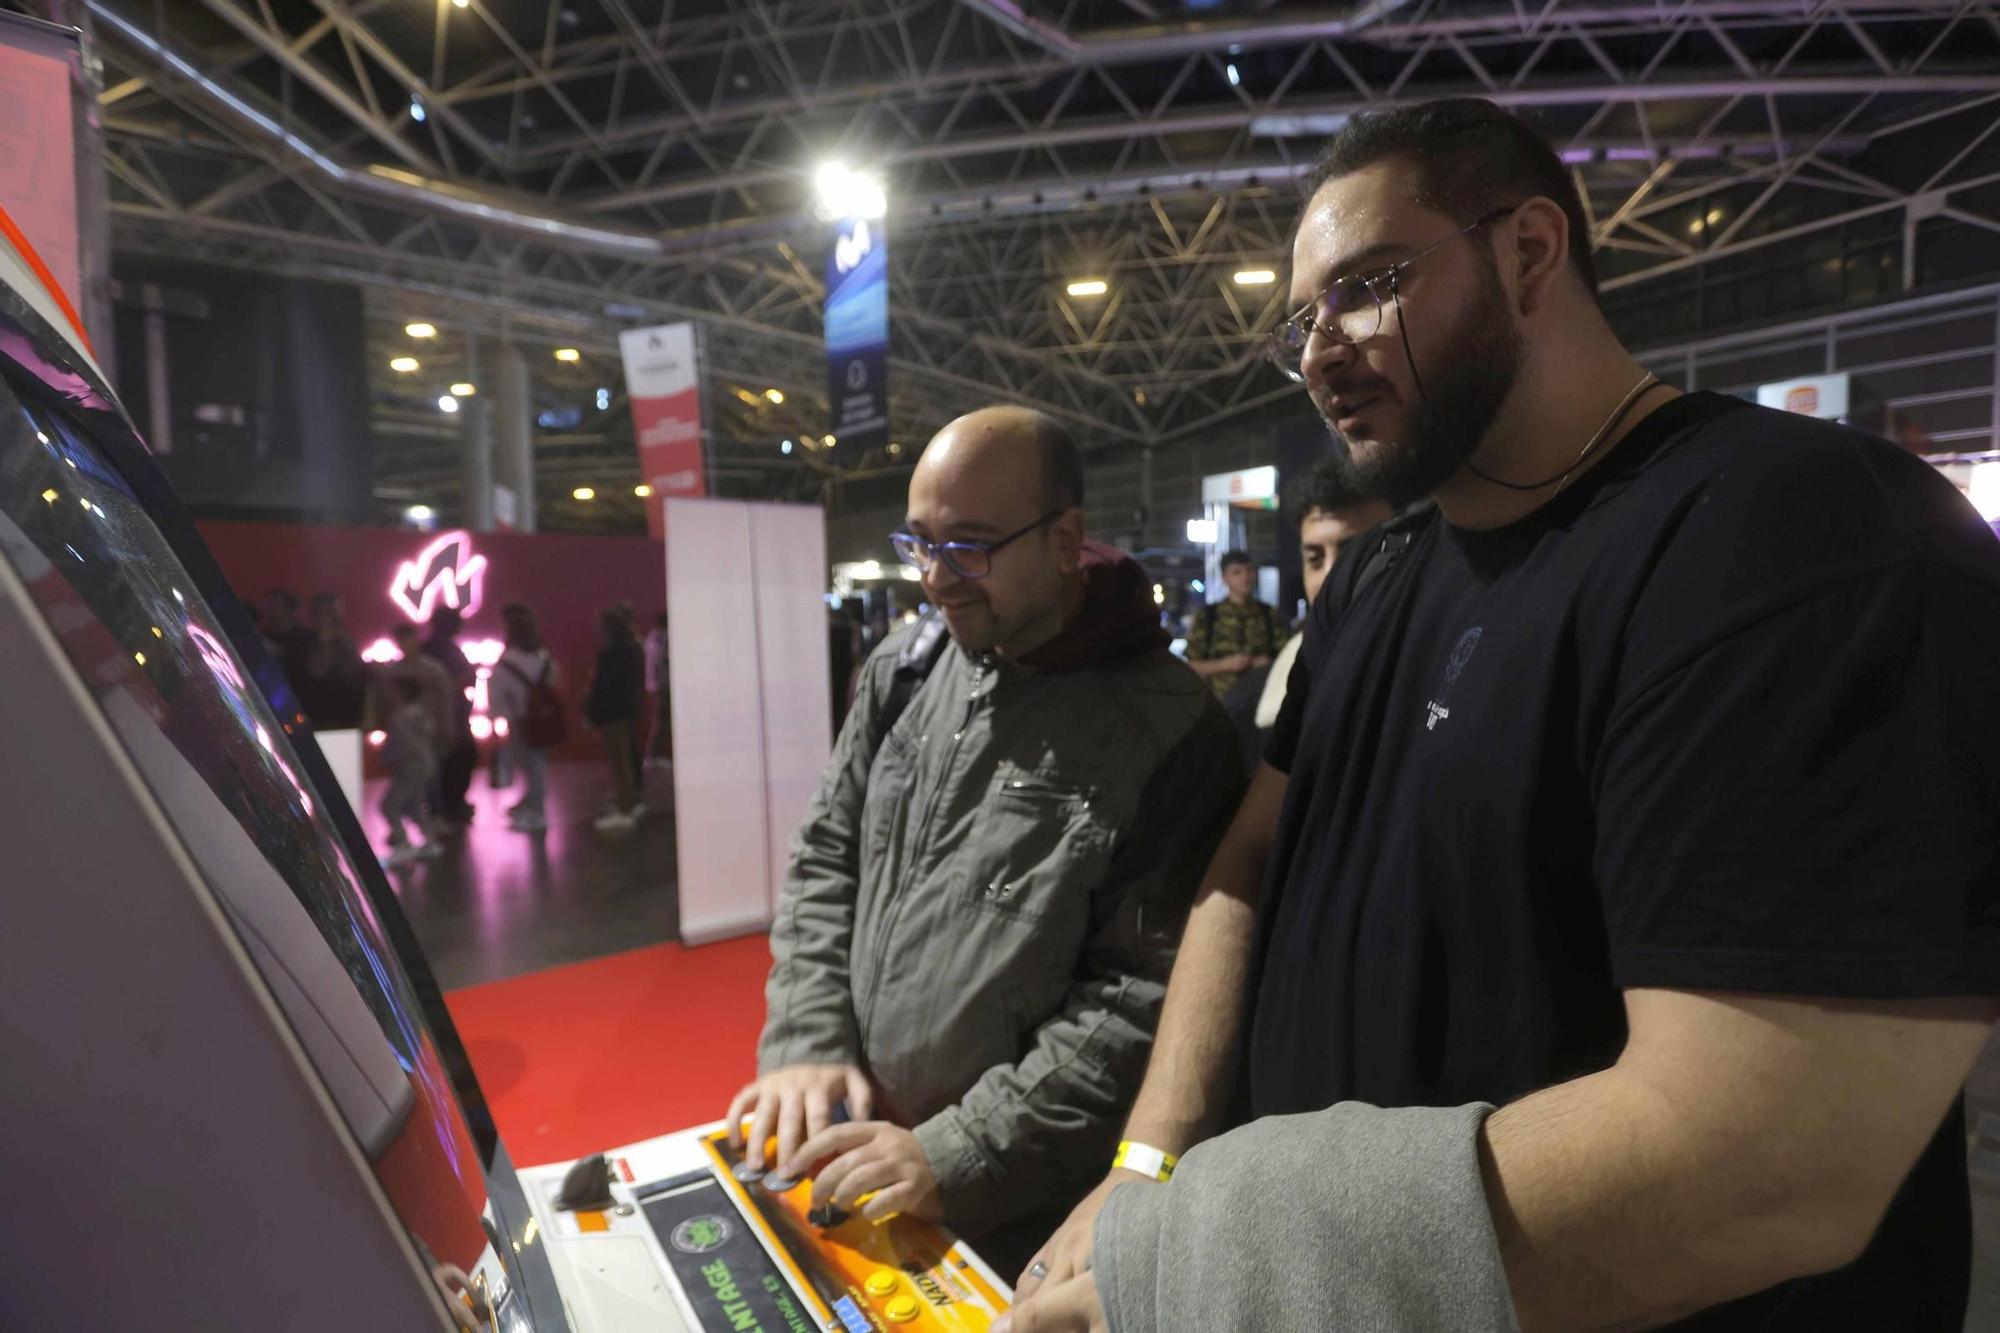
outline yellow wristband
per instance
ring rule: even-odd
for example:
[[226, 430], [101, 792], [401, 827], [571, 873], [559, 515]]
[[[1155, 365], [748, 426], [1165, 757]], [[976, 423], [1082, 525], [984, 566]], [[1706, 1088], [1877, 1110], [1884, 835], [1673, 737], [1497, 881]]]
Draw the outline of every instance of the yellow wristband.
[[1163, 1183], [1170, 1181], [1178, 1163], [1177, 1157], [1152, 1146], [1127, 1140], [1120, 1143], [1115, 1156], [1113, 1166], [1151, 1177]]

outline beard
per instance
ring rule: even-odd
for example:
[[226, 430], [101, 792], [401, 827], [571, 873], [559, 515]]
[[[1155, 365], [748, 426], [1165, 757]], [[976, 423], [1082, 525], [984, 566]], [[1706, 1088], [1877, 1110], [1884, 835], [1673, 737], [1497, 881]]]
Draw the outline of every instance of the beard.
[[1472, 299], [1439, 346], [1428, 370], [1419, 372], [1400, 308], [1398, 333], [1417, 393], [1416, 411], [1403, 441], [1379, 441], [1363, 452], [1328, 423], [1336, 441], [1335, 466], [1351, 487], [1399, 509], [1437, 490], [1472, 457], [1517, 380], [1525, 354], [1491, 256], [1482, 254], [1479, 285]]

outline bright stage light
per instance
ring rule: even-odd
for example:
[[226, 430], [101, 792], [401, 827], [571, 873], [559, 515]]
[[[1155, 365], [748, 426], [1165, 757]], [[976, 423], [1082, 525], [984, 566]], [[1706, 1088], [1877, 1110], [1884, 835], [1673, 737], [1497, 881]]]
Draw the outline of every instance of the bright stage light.
[[1233, 280], [1238, 286], [1260, 286], [1269, 285], [1275, 281], [1275, 271], [1267, 269], [1247, 269], [1236, 272], [1233, 276]]
[[1108, 284], [1105, 280], [1091, 279], [1072, 282], [1067, 285], [1067, 293], [1073, 297], [1092, 297], [1104, 295], [1108, 290]]
[[878, 173], [854, 170], [842, 161], [828, 161], [815, 170], [816, 210], [821, 219], [829, 221], [845, 218], [878, 219], [886, 216], [886, 187]]
[[417, 339], [425, 339], [434, 338], [437, 334], [437, 329], [432, 323], [418, 321], [407, 324], [405, 330], [407, 336]]
[[1189, 543], [1201, 545], [1214, 545], [1218, 539], [1218, 523], [1212, 519], [1189, 519], [1186, 524], [1186, 536]]
[[418, 503], [407, 506], [403, 512], [404, 519], [413, 524], [422, 524], [430, 522], [436, 518], [436, 512], [433, 507], [425, 504]]
[[593, 487], [586, 486], [579, 486], [572, 491], [573, 499], [579, 501], [589, 501], [594, 500], [596, 493]]
[[580, 353], [578, 349], [571, 347], [562, 347], [554, 350], [553, 355], [557, 361], [565, 363], [575, 363], [580, 361]]
[[450, 394], [460, 398], [472, 397], [475, 393], [477, 388], [470, 382], [455, 382], [450, 387]]
[[408, 356], [397, 356], [390, 361], [390, 367], [393, 371], [405, 374], [414, 373], [421, 368], [420, 363], [416, 358]]
[[633, 494], [640, 499], [652, 497], [653, 489], [649, 484], [641, 483], [634, 486]]
[[449, 414], [458, 412], [460, 405], [457, 398], [449, 394], [438, 397], [437, 404], [440, 411]]
[[767, 388], [764, 392], [764, 397], [774, 405], [782, 405], [785, 400], [784, 392], [776, 388]]

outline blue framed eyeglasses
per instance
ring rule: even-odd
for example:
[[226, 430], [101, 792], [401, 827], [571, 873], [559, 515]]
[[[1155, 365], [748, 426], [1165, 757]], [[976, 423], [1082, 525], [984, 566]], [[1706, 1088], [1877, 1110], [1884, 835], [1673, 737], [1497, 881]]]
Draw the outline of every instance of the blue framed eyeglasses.
[[983, 579], [991, 573], [993, 554], [1020, 538], [1060, 517], [1060, 512], [1050, 512], [1015, 532], [991, 542], [969, 541], [932, 542], [906, 531], [891, 532], [890, 541], [897, 556], [905, 564], [926, 574], [940, 558], [956, 576], [969, 580]]

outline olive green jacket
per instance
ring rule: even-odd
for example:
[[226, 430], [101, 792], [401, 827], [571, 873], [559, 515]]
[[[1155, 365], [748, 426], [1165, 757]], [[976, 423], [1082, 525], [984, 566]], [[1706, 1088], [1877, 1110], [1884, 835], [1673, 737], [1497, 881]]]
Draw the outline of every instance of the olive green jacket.
[[874, 653], [794, 848], [774, 928], [760, 1071], [806, 1062], [855, 1062], [873, 1077], [885, 1117], [913, 1128], [938, 1181], [948, 1224], [971, 1239], [1011, 1222], [1030, 1246], [1105, 1172], [1146, 1063], [1174, 952], [1200, 878], [1244, 787], [1238, 740], [1203, 682], [1162, 648], [1099, 667], [1048, 672], [949, 646], [874, 755], [869, 742], [894, 671], [899, 634]]

